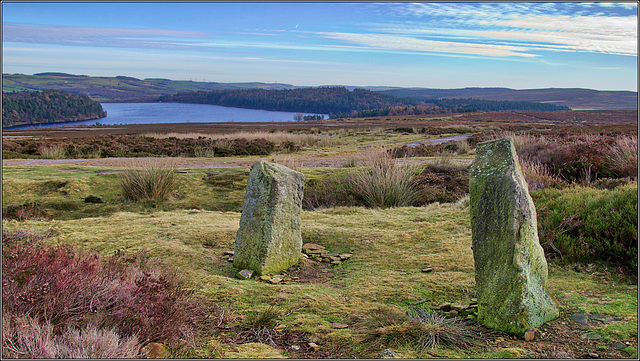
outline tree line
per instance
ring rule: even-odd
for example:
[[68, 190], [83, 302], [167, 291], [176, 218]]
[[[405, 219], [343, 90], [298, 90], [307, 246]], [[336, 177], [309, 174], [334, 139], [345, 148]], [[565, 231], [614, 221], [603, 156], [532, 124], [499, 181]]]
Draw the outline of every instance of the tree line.
[[[321, 87], [317, 88], [304, 88], [277, 90], [259, 89], [254, 88], [244, 89], [181, 92], [173, 95], [165, 95], [158, 98], [158, 102], [170, 102], [207, 104], [242, 108], [292, 112], [299, 112], [321, 114], [329, 114], [329, 118], [435, 114], [457, 113], [483, 111], [547, 111], [570, 110], [568, 107], [551, 104], [519, 101], [498, 101], [479, 99], [425, 98], [406, 97], [402, 98], [386, 94], [358, 88], [351, 91], [343, 87]], [[303, 120], [318, 120], [315, 116]]]
[[8, 127], [22, 125], [86, 120], [103, 118], [107, 115], [101, 105], [97, 102], [84, 95], [79, 95], [57, 90], [47, 90], [45, 91], [27, 91], [4, 93], [2, 95], [2, 127]]
[[400, 98], [363, 89], [356, 89], [350, 91], [343, 87], [321, 87], [317, 88], [304, 88], [277, 90], [255, 89], [244, 89], [182, 92], [174, 95], [167, 95], [157, 98], [161, 102], [173, 102], [207, 104], [244, 108], [291, 112], [298, 112], [320, 114], [350, 113], [354, 110], [358, 111], [362, 110], [382, 108], [403, 105], [419, 105], [420, 101], [409, 98]]

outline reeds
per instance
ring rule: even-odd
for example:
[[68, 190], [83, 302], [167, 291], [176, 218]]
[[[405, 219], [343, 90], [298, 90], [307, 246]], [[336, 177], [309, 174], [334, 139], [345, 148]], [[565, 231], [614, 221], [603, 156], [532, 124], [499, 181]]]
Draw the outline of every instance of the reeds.
[[132, 201], [155, 200], [165, 199], [173, 192], [176, 186], [176, 168], [175, 163], [169, 162], [163, 162], [157, 158], [152, 159], [146, 159], [127, 170], [121, 175], [121, 183], [122, 193], [125, 198]]

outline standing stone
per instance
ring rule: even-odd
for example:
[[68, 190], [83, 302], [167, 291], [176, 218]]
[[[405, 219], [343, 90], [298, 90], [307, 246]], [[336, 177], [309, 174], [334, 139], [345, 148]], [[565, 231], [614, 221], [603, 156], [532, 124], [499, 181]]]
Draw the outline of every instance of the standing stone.
[[262, 160], [255, 163], [251, 168], [244, 200], [243, 208], [239, 226], [236, 237], [233, 265], [238, 268], [254, 270], [258, 276], [265, 274], [272, 274], [286, 269], [298, 263], [301, 257], [302, 241], [300, 224], [304, 183], [304, 175], [281, 165]]
[[501, 139], [479, 143], [476, 149], [476, 156], [471, 166], [469, 183], [472, 236], [478, 306], [478, 321], [486, 326], [512, 334], [522, 336], [527, 329], [537, 328], [543, 324], [558, 317], [559, 311], [556, 303], [548, 293], [546, 287], [548, 272], [543, 250], [539, 243], [535, 208], [519, 165], [512, 138], [508, 137]]

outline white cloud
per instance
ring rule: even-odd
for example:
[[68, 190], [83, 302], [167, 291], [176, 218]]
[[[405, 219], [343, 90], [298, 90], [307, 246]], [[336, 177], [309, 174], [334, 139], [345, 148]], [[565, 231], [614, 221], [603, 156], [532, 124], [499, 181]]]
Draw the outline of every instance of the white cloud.
[[447, 53], [477, 55], [499, 57], [507, 56], [534, 57], [538, 55], [524, 53], [528, 50], [526, 47], [505, 45], [485, 44], [445, 41], [427, 40], [404, 36], [384, 34], [368, 34], [352, 33], [330, 32], [317, 33], [328, 38], [347, 42], [369, 48], [377, 49], [398, 50], [405, 50], [421, 52]]

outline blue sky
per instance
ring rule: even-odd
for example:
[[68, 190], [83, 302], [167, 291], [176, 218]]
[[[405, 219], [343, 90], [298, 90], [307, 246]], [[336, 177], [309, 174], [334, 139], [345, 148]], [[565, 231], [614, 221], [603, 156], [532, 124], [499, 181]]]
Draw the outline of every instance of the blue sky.
[[127, 75], [132, 77], [225, 82], [277, 82], [302, 86], [339, 85], [450, 88], [473, 87], [507, 87], [519, 89], [555, 87], [564, 88], [576, 87], [603, 90], [637, 90], [637, 7], [636, 3], [524, 3], [520, 2], [436, 3], [391, 3], [387, 2], [319, 3], [21, 3], [3, 2], [3, 73], [62, 72], [95, 76]]

